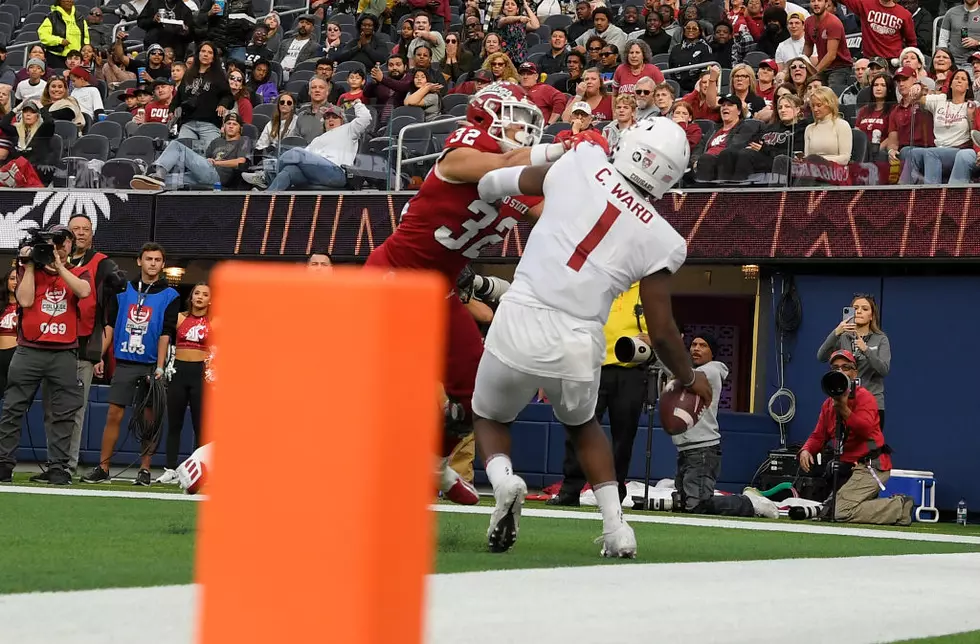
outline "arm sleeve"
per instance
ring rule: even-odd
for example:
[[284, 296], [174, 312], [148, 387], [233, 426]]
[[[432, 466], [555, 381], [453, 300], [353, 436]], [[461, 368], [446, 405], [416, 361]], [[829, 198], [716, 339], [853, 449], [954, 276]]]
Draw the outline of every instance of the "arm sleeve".
[[106, 322], [105, 326], [109, 328], [113, 328], [117, 319], [119, 307], [118, 296], [110, 298], [106, 313]]
[[832, 330], [831, 332], [819, 348], [817, 354], [817, 360], [824, 363], [828, 362], [833, 351], [839, 347], [838, 341], [838, 337]]
[[180, 297], [176, 296], [170, 303], [165, 310], [163, 326], [161, 335], [169, 335], [172, 344], [176, 339], [177, 320], [181, 306]]
[[951, 25], [950, 14], [948, 11], [944, 16], [940, 26], [938, 41], [935, 47], [948, 47], [950, 38], [950, 29]]
[[355, 140], [359, 139], [363, 134], [371, 125], [373, 121], [373, 116], [370, 110], [365, 106], [363, 102], [358, 101], [354, 106], [355, 118], [351, 123], [351, 137]]
[[890, 351], [890, 343], [887, 336], [883, 335], [882, 339], [878, 345], [876, 350], [872, 350], [869, 346], [869, 351], [864, 354], [870, 365], [880, 376], [887, 376], [890, 371], [891, 352]]
[[825, 413], [827, 404], [826, 402], [821, 407], [820, 413], [818, 417], [817, 425], [805, 443], [802, 449], [807, 451], [812, 455], [818, 453], [823, 447], [829, 437], [831, 431], [833, 431], [833, 422], [828, 414]]

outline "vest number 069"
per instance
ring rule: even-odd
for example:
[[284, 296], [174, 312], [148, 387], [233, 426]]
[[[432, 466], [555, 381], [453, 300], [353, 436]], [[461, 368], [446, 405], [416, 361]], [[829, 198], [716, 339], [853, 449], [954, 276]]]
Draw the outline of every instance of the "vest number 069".
[[67, 325], [64, 323], [40, 323], [40, 330], [42, 334], [57, 335], [65, 335], [67, 332]]

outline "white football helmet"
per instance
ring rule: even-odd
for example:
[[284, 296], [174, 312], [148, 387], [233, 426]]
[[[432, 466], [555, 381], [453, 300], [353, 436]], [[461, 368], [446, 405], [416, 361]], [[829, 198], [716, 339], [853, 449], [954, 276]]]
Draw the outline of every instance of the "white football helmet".
[[[540, 141], [544, 128], [544, 120], [541, 111], [528, 97], [525, 91], [519, 84], [505, 81], [490, 84], [471, 98], [467, 107], [466, 119], [471, 125], [486, 132], [499, 143], [503, 152], [535, 145]], [[515, 139], [508, 138], [507, 129], [512, 125], [519, 125], [523, 128], [514, 134]]]
[[658, 200], [681, 179], [688, 166], [690, 155], [690, 147], [684, 130], [670, 118], [658, 117], [641, 120], [623, 132], [613, 153], [613, 166], [629, 181]]

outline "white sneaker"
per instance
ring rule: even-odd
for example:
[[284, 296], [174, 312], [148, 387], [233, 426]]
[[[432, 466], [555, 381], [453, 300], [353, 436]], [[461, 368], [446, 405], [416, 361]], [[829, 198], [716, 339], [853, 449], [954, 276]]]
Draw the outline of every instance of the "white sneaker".
[[613, 531], [599, 538], [602, 540], [603, 546], [600, 552], [602, 557], [615, 558], [636, 558], [637, 546], [634, 531], [624, 520], [621, 525]]
[[527, 492], [527, 485], [520, 476], [510, 475], [494, 492], [496, 503], [491, 518], [487, 534], [489, 548], [491, 552], [500, 553], [505, 552], [513, 546], [518, 536], [520, 516]]
[[756, 516], [773, 519], [779, 519], [779, 510], [775, 503], [765, 497], [754, 487], [745, 487], [742, 494], [747, 497], [751, 502]]
[[164, 473], [155, 480], [156, 483], [163, 484], [177, 484], [178, 480], [178, 476], [176, 470], [165, 468]]
[[264, 171], [257, 171], [255, 172], [244, 172], [241, 176], [244, 181], [249, 184], [261, 189], [266, 189], [268, 186], [265, 180]]

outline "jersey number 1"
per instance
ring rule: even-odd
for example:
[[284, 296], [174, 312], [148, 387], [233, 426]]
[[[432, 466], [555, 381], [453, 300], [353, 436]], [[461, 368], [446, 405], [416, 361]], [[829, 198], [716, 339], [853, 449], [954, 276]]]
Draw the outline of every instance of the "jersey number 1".
[[576, 247], [566, 265], [576, 272], [580, 271], [589, 255], [607, 234], [613, 224], [620, 215], [622, 211], [612, 204], [607, 202], [607, 206], [595, 224], [585, 237]]

